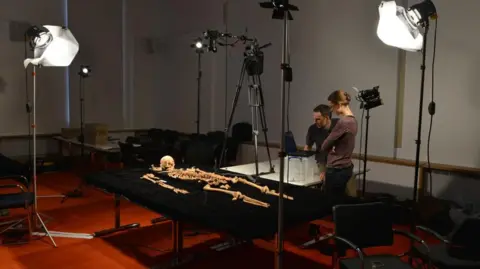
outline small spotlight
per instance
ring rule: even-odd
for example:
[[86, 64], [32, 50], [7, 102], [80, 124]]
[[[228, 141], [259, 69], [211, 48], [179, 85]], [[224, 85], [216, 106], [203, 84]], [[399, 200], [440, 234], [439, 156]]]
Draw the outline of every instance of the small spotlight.
[[371, 89], [362, 90], [358, 92], [357, 99], [362, 102], [360, 108], [363, 109], [369, 110], [380, 106], [383, 105], [383, 101], [380, 96], [379, 90], [379, 86], [376, 86]]
[[203, 52], [205, 47], [203, 43], [203, 40], [200, 38], [196, 39], [191, 45], [191, 47], [195, 49], [197, 53], [201, 53]]
[[78, 74], [84, 78], [89, 77], [89, 76], [91, 72], [91, 68], [89, 66], [85, 65], [81, 65], [80, 70]]

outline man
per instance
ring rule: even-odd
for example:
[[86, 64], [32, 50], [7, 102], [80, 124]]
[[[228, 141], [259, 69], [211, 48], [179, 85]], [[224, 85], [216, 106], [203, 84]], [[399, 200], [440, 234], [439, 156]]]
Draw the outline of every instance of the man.
[[324, 180], [325, 177], [326, 165], [328, 153], [321, 150], [321, 147], [325, 139], [326, 139], [338, 120], [339, 119], [331, 119], [331, 108], [327, 105], [322, 104], [317, 106], [313, 109], [313, 113], [314, 123], [308, 129], [306, 137], [306, 144], [304, 150], [308, 151], [312, 150], [314, 143], [316, 147], [316, 154], [315, 158], [319, 169], [320, 175], [320, 179]]

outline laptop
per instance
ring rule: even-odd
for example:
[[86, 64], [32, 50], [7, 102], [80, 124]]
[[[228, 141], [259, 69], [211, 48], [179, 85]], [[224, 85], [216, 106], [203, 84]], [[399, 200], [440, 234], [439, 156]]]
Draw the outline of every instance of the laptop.
[[316, 154], [316, 151], [312, 151], [298, 150], [297, 144], [296, 144], [293, 133], [291, 131], [287, 131], [284, 136], [285, 142], [285, 151], [287, 155], [287, 156], [298, 157], [305, 157], [307, 158], [312, 156]]

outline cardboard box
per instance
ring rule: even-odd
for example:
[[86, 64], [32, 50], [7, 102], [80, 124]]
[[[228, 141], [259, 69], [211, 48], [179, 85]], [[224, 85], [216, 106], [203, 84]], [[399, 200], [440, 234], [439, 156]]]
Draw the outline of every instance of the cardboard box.
[[84, 132], [85, 138], [85, 142], [86, 144], [97, 145], [103, 145], [108, 144], [108, 127], [106, 124], [96, 123], [86, 123], [85, 126]]
[[61, 131], [61, 136], [64, 138], [69, 139], [78, 138], [80, 135], [80, 128], [62, 128]]

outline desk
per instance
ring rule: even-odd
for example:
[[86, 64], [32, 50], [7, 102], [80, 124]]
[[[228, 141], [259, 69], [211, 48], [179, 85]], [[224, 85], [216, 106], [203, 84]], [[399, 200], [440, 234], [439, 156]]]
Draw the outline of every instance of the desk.
[[[256, 171], [255, 167], [255, 163], [246, 164], [220, 168], [227, 171], [247, 175], [251, 175], [249, 176], [255, 175]], [[287, 175], [285, 175], [285, 183], [288, 183], [292, 185], [301, 186], [307, 187], [314, 186], [321, 184], [322, 182], [319, 177], [309, 178], [304, 181], [289, 181]], [[275, 170], [275, 173], [265, 174], [259, 176], [263, 179], [267, 179], [271, 181], [279, 182], [280, 175], [279, 170], [280, 164], [279, 160], [272, 160], [272, 164]], [[266, 173], [270, 171], [269, 161], [265, 162], [259, 162], [258, 167], [259, 165], [259, 173]], [[363, 170], [355, 169], [354, 172], [354, 176], [358, 176], [363, 174]], [[367, 169], [367, 172], [371, 170]]]
[[[118, 156], [121, 152], [118, 142], [125, 140], [125, 136], [117, 136], [113, 138], [116, 140], [108, 141], [108, 144], [101, 144], [96, 145], [90, 144], [85, 143], [84, 146], [90, 157], [90, 163], [97, 163], [105, 166], [108, 161], [113, 156]], [[82, 143], [76, 138], [66, 138], [59, 136], [51, 137], [58, 142], [59, 149], [59, 155], [72, 157], [78, 154], [78, 150], [82, 148]]]
[[[84, 143], [85, 150], [94, 151], [108, 153], [115, 153], [120, 152], [120, 148], [117, 142], [121, 140], [121, 139], [113, 141], [109, 141], [107, 144], [97, 145], [90, 144]], [[64, 145], [68, 145], [70, 152], [72, 149], [72, 147], [81, 147], [82, 143], [76, 138], [66, 138], [60, 136], [56, 136], [51, 138], [59, 142], [59, 145], [61, 153], [63, 153], [63, 147]]]

